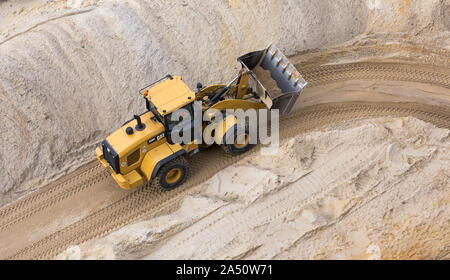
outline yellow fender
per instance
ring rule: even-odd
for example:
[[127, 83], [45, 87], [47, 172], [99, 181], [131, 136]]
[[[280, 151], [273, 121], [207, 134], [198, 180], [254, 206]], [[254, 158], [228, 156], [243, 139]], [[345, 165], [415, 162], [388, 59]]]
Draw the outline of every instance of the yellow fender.
[[228, 116], [219, 122], [215, 127], [215, 132], [214, 137], [215, 143], [219, 144], [220, 145], [223, 143], [226, 138], [227, 133], [229, 133], [234, 129], [237, 124], [237, 120], [235, 116], [231, 115], [228, 115]]
[[241, 109], [245, 111], [249, 109], [253, 109], [257, 110], [267, 108], [265, 104], [264, 103], [246, 100], [238, 99], [227, 99], [220, 101], [215, 104], [210, 108], [212, 109], [216, 109], [220, 111], [228, 109], [232, 109], [234, 110]]
[[140, 167], [141, 173], [145, 176], [147, 180], [149, 180], [155, 177], [160, 167], [161, 167], [166, 163], [175, 158], [187, 152], [178, 144], [172, 145], [164, 141], [164, 143], [150, 150], [145, 156]]

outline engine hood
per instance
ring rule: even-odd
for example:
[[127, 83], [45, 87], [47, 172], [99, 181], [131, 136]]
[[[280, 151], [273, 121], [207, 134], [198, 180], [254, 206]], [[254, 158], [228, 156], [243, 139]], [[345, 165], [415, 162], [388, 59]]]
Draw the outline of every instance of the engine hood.
[[[135, 149], [135, 147], [148, 140], [159, 135], [165, 131], [164, 126], [157, 120], [152, 120], [153, 115], [150, 111], [141, 115], [141, 121], [146, 127], [140, 130], [137, 129], [137, 121], [134, 119], [128, 122], [111, 134], [106, 139], [111, 146], [120, 157], [124, 156], [130, 152]], [[127, 129], [132, 128], [132, 133], [130, 134], [127, 133]]]

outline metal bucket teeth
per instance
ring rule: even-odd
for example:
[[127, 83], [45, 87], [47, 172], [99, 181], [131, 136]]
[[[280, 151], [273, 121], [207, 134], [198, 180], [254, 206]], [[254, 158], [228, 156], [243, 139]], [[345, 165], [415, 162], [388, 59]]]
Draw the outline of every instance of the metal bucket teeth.
[[290, 82], [292, 82], [293, 87], [297, 87], [302, 90], [307, 84], [307, 83], [300, 74], [279, 49], [272, 43], [267, 49], [267, 53], [266, 57], [270, 59], [270, 61], [286, 78]]

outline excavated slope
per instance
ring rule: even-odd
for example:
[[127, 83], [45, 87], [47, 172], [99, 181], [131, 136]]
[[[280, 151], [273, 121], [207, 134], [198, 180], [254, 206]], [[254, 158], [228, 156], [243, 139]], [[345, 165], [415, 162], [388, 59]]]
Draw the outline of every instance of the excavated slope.
[[[444, 258], [448, 253], [448, 202], [439, 198], [448, 196], [448, 130], [450, 126], [448, 1], [409, 1], [377, 0], [364, 2], [298, 1], [303, 18], [290, 2], [280, 7], [274, 2], [235, 1], [223, 2], [176, 2], [163, 5], [153, 1], [60, 1], [34, 6], [34, 1], [27, 1], [27, 7], [0, 19], [0, 115], [11, 121], [0, 124], [2, 145], [0, 151], [2, 203], [10, 202], [92, 158], [92, 147], [132, 113], [142, 108], [135, 91], [148, 77], [155, 79], [173, 68], [192, 84], [226, 79], [237, 71], [234, 57], [246, 51], [264, 47], [271, 40], [292, 54], [306, 48], [320, 47], [342, 42], [361, 32], [365, 33], [342, 45], [325, 50], [308, 51], [290, 58], [311, 83], [292, 115], [282, 120], [282, 139], [347, 120], [385, 116], [413, 116], [434, 125], [409, 118], [373, 120], [358, 122], [300, 136], [285, 143], [280, 157], [301, 158], [298, 168], [290, 176], [299, 176], [298, 183], [284, 173], [285, 165], [264, 166], [265, 159], [253, 155], [229, 170], [242, 167], [277, 180], [260, 183], [269, 189], [267, 202], [278, 210], [273, 202], [285, 193], [294, 192], [310, 184], [302, 180], [316, 175], [303, 174], [309, 164], [311, 174], [319, 174], [322, 168], [334, 169], [325, 179], [343, 183], [329, 190], [327, 181], [320, 180], [307, 189], [309, 196], [294, 196], [276, 218], [263, 211], [250, 225], [229, 234], [239, 237], [243, 231], [251, 236], [260, 229], [267, 235], [249, 241], [217, 236], [216, 247], [202, 247], [204, 251], [212, 250], [209, 257], [250, 258]], [[205, 231], [214, 233], [216, 225], [236, 223], [216, 215], [222, 208], [237, 216], [243, 208], [259, 209], [266, 189], [248, 184], [246, 177], [230, 176], [235, 181], [217, 185], [217, 181], [237, 171], [226, 170], [204, 183], [208, 178], [244, 157], [230, 158], [213, 148], [191, 159], [194, 172], [186, 184], [172, 192], [164, 192], [144, 186], [130, 192], [118, 188], [107, 173], [96, 161], [24, 198], [0, 209], [0, 258], [51, 258], [70, 246], [89, 241], [79, 247], [71, 247], [59, 257], [80, 258], [196, 257], [196, 253], [182, 247], [177, 256], [164, 249], [154, 250], [159, 241], [198, 245], [195, 238], [184, 238], [190, 231], [203, 233], [202, 224], [211, 213], [212, 224]], [[335, 160], [319, 152], [303, 159], [302, 145], [306, 140], [314, 142], [313, 149], [343, 149]], [[353, 149], [367, 150], [372, 148], [387, 156], [361, 159], [361, 165], [353, 167], [338, 161], [370, 154], [365, 153], [353, 154]], [[276, 232], [264, 229], [266, 219], [283, 227], [285, 246], [268, 246]], [[131, 222], [143, 219], [147, 221], [126, 228], [103, 239], [88, 240], [103, 236]], [[245, 186], [228, 195], [224, 191], [236, 184]], [[346, 140], [340, 147], [329, 146], [340, 142], [329, 135]], [[9, 1], [0, 3], [0, 14], [7, 13], [3, 8]], [[249, 11], [259, 11], [252, 17], [242, 15]], [[324, 26], [326, 30], [317, 32], [311, 28]], [[325, 240], [330, 240], [325, 249], [319, 245]], [[403, 188], [413, 192], [401, 197]], [[333, 166], [347, 167], [352, 170], [337, 170]], [[331, 19], [322, 15], [329, 10]], [[366, 222], [365, 227], [351, 227]], [[380, 33], [391, 29], [397, 33]]]
[[[0, 1], [0, 119], [0, 142], [0, 206], [32, 191], [90, 160], [94, 146], [133, 114], [143, 110], [143, 103], [136, 92], [140, 87], [168, 73], [181, 74], [191, 87], [199, 81], [204, 84], [227, 81], [239, 69], [235, 59], [240, 54], [264, 47], [273, 41], [289, 55], [307, 49], [322, 48], [344, 42], [362, 33], [351, 44], [365, 48], [361, 55], [405, 55], [404, 49], [412, 50], [422, 58], [427, 57], [431, 63], [437, 57], [449, 57], [435, 50], [449, 45], [449, 0], [416, 1], [374, 0], [316, 1], [312, 0], [266, 1], [241, 0], [225, 1], [155, 1], [133, 0], [123, 1], [71, 0], [39, 1], [35, 0], [19, 1]], [[349, 51], [346, 56], [348, 61], [362, 59], [357, 53]], [[372, 47], [378, 39], [384, 47], [392, 51], [383, 52], [379, 47]], [[396, 42], [401, 42], [402, 47], [395, 49]], [[417, 41], [422, 43], [418, 48]]]
[[356, 0], [337, 1], [285, 1], [282, 6], [279, 1], [151, 1], [61, 1], [22, 10], [17, 16], [5, 21], [6, 36], [0, 42], [0, 101], [1, 122], [0, 175], [0, 203], [4, 204], [43, 184], [50, 178], [59, 175], [70, 167], [77, 166], [92, 158], [94, 146], [119, 125], [144, 109], [144, 104], [138, 93], [138, 89], [168, 73], [180, 74], [192, 87], [199, 81], [205, 84], [225, 81], [233, 76], [238, 69], [236, 57], [251, 50], [262, 49], [273, 41], [289, 54], [300, 49], [315, 48], [343, 42], [364, 31], [368, 10]]

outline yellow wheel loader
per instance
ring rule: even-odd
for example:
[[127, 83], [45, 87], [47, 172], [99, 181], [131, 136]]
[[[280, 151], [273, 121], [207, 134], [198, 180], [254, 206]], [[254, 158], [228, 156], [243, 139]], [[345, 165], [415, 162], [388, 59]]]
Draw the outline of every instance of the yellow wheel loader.
[[[186, 157], [198, 151], [200, 146], [210, 146], [194, 138], [196, 126], [194, 121], [182, 122], [187, 119], [200, 121], [200, 128], [227, 152], [234, 155], [246, 152], [253, 146], [251, 136], [246, 128], [237, 133], [237, 122], [235, 116], [228, 115], [220, 119], [212, 117], [203, 118], [213, 109], [223, 112], [228, 109], [241, 109], [245, 111], [251, 109], [278, 109], [281, 116], [290, 112], [302, 90], [307, 84], [300, 74], [276, 46], [271, 45], [266, 49], [249, 53], [237, 58], [243, 67], [237, 76], [226, 85], [215, 85], [204, 87], [198, 82], [196, 92], [192, 91], [182, 80], [181, 76], [169, 75], [139, 90], [145, 100], [147, 110], [127, 122], [106, 138], [96, 150], [96, 156], [103, 166], [112, 171], [112, 176], [119, 186], [125, 189], [130, 189], [138, 186], [148, 180], [153, 185], [166, 190], [175, 188], [185, 181], [189, 172], [189, 166]], [[190, 135], [189, 141], [181, 142], [174, 141], [174, 135], [183, 135], [184, 132]], [[200, 119], [194, 116], [194, 102], [201, 104]], [[176, 114], [179, 114], [178, 119], [172, 117]]]

